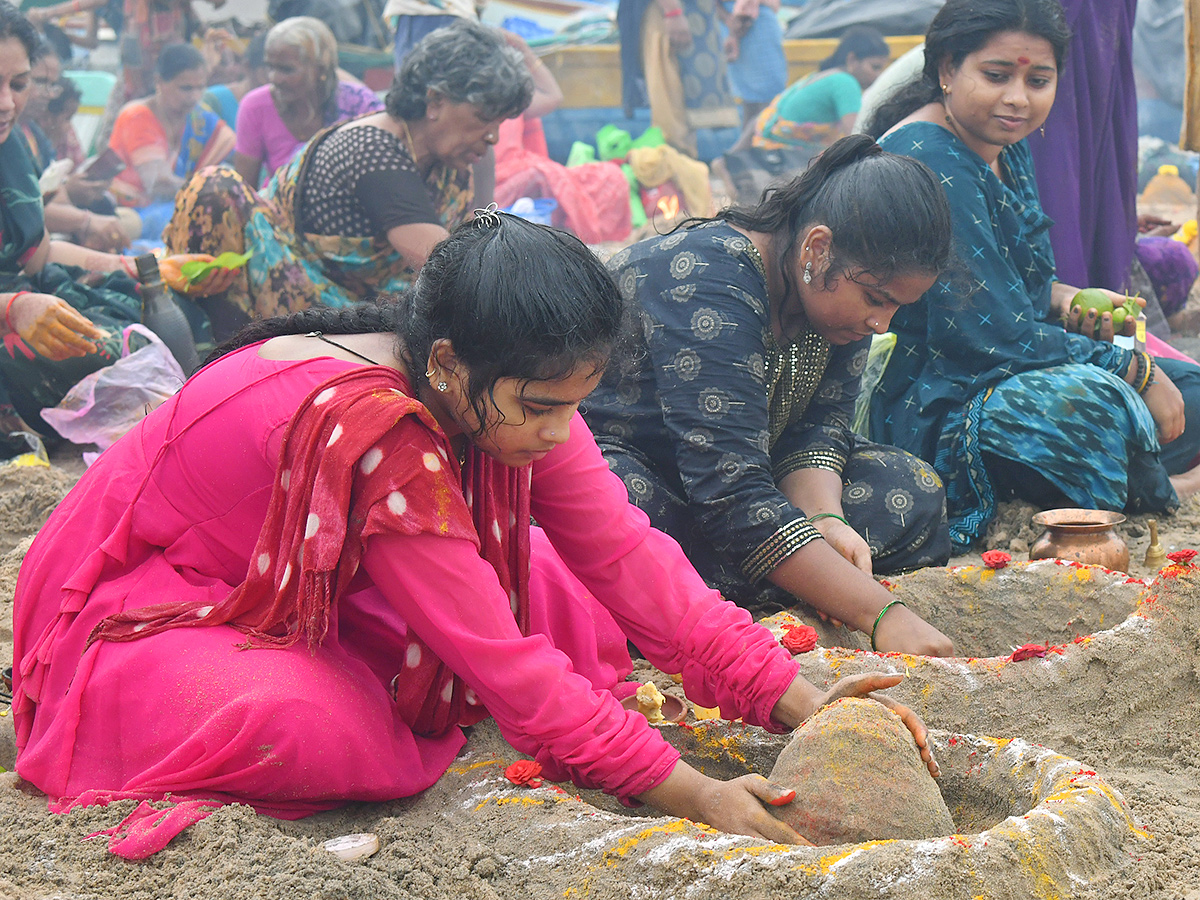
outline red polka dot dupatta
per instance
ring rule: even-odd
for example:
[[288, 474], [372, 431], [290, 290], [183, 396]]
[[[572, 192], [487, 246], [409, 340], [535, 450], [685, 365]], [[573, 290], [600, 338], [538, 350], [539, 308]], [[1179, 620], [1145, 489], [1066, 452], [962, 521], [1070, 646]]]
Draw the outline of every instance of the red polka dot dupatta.
[[[211, 607], [195, 601], [161, 603], [107, 617], [94, 630], [90, 640], [130, 641], [170, 628], [229, 624], [250, 636], [246, 646], [289, 646], [303, 638], [312, 650], [322, 642], [328, 628], [329, 610], [357, 572], [366, 538], [375, 533], [432, 534], [465, 539], [480, 545], [480, 555], [495, 568], [522, 633], [528, 633], [529, 471], [507, 468], [471, 447], [463, 479], [449, 442], [428, 410], [408, 393], [411, 389], [402, 375], [385, 367], [362, 367], [339, 374], [316, 387], [303, 402], [285, 432], [268, 514], [250, 561], [247, 577], [226, 599]], [[422, 665], [404, 670], [403, 683], [394, 687], [402, 716], [417, 733], [430, 734], [487, 717], [484, 707], [466, 702], [471, 693], [411, 631], [408, 639]]]

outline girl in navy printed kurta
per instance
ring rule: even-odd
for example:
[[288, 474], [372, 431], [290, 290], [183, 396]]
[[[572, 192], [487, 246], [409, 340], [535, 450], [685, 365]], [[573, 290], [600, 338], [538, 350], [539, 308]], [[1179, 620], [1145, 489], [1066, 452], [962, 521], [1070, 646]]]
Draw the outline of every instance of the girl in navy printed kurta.
[[584, 409], [609, 464], [625, 481], [631, 500], [679, 542], [707, 579], [736, 601], [763, 610], [764, 588], [779, 587], [772, 604], [792, 605], [794, 596], [871, 635], [878, 648], [945, 655], [950, 641], [907, 610], [886, 613], [890, 595], [867, 575], [946, 562], [949, 552], [941, 482], [928, 464], [902, 451], [866, 442], [849, 428], [872, 332], [885, 332], [895, 308], [918, 299], [950, 257], [950, 215], [930, 170], [886, 153], [864, 136], [838, 141], [801, 176], [767, 197], [755, 209], [723, 211], [715, 221], [691, 222], [666, 236], [648, 239], [616, 255], [610, 262], [624, 293], [639, 305], [646, 324], [646, 351], [637, 370], [600, 386]]

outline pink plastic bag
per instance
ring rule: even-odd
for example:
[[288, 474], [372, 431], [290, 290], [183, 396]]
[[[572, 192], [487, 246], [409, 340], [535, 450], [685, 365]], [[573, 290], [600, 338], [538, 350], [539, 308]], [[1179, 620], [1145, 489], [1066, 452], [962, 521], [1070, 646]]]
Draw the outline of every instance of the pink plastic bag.
[[[102, 450], [114, 443], [153, 409], [177, 392], [186, 380], [183, 371], [167, 347], [152, 331], [140, 324], [132, 324], [123, 331], [122, 357], [113, 364], [90, 374], [74, 385], [56, 407], [41, 410], [41, 417], [61, 435], [74, 444], [97, 444]], [[151, 343], [129, 353], [129, 339], [134, 332], [144, 337]]]

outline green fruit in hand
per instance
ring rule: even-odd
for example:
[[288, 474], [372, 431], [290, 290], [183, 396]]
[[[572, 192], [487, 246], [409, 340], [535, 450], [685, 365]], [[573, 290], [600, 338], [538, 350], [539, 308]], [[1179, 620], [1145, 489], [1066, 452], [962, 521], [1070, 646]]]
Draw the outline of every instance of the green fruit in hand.
[[1108, 294], [1100, 289], [1094, 288], [1086, 288], [1077, 292], [1070, 303], [1071, 308], [1080, 307], [1080, 323], [1089, 310], [1095, 309], [1098, 315], [1107, 312], [1113, 312], [1113, 303]]
[[1100, 338], [1101, 316], [1106, 312], [1111, 312], [1114, 334], [1121, 333], [1127, 320], [1136, 319], [1141, 312], [1141, 307], [1136, 297], [1126, 296], [1123, 303], [1118, 306], [1114, 306], [1110, 296], [1103, 290], [1095, 288], [1087, 288], [1077, 292], [1070, 302], [1070, 309], [1078, 307], [1080, 311], [1078, 319], [1078, 323], [1081, 328], [1089, 311], [1096, 310], [1095, 331], [1092, 337]]

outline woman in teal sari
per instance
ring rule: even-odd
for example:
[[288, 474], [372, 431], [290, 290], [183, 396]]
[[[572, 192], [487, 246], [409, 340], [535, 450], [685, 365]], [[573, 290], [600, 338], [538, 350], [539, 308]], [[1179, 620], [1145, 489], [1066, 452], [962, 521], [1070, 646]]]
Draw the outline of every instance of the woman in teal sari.
[[435, 244], [469, 216], [473, 192], [470, 168], [497, 142], [499, 123], [522, 112], [532, 99], [532, 79], [520, 53], [507, 45], [497, 30], [465, 20], [429, 34], [409, 53], [381, 112], [369, 113], [320, 131], [292, 162], [278, 170], [260, 197], [230, 166], [201, 170], [182, 192], [163, 241], [174, 252], [250, 252], [252, 256], [227, 293], [203, 301], [217, 340], [230, 336], [249, 320], [290, 313], [317, 303], [339, 307], [407, 288]]
[[[39, 414], [43, 408], [57, 404], [70, 387], [86, 375], [114, 362], [120, 355], [123, 328], [141, 319], [141, 306], [131, 258], [89, 250], [61, 241], [51, 241], [46, 231], [40, 188], [34, 164], [24, 140], [13, 138], [17, 120], [28, 98], [31, 79], [30, 58], [36, 47], [36, 34], [29, 22], [6, 0], [0, 0], [0, 305], [4, 310], [0, 326], [0, 436], [15, 431], [48, 430]], [[206, 283], [223, 290], [229, 278], [223, 274]]]

